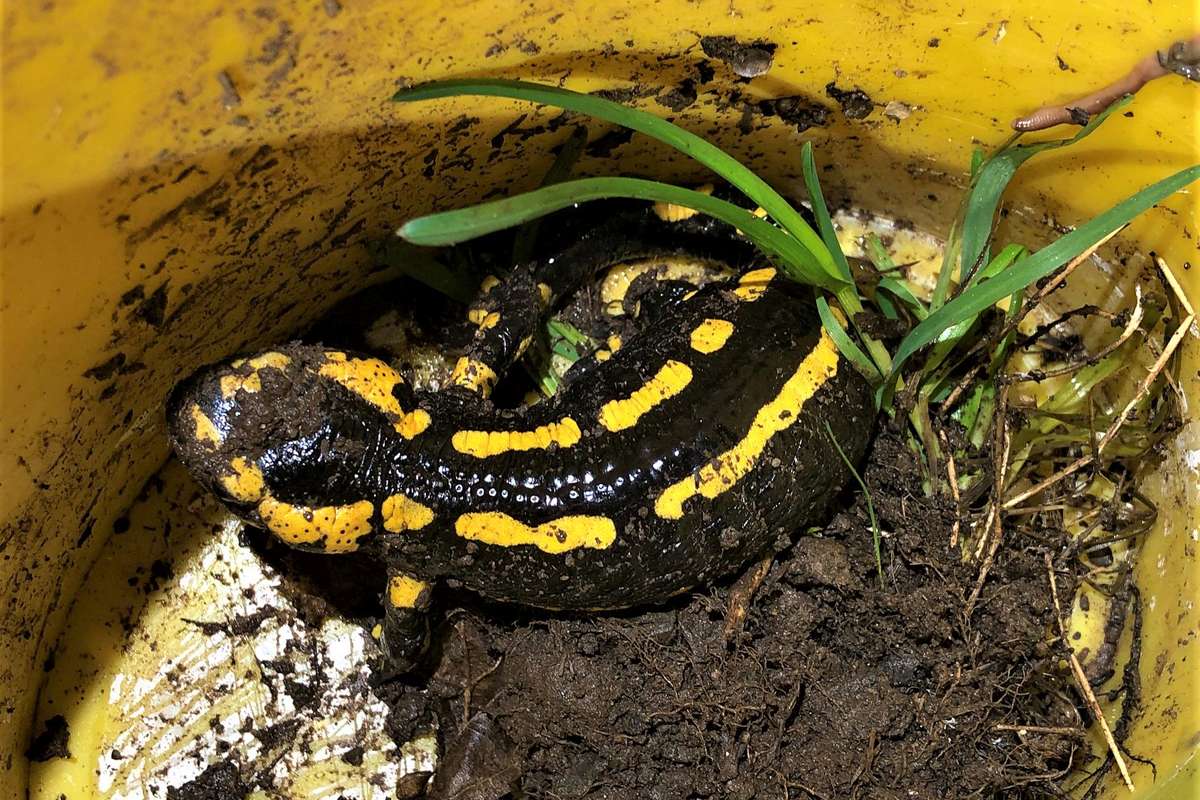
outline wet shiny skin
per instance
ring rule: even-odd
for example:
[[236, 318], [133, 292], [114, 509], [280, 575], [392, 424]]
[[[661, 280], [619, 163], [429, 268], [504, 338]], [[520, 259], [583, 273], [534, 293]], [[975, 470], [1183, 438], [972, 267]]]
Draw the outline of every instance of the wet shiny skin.
[[[649, 335], [636, 336], [603, 363], [588, 357], [574, 367], [560, 395], [524, 411], [499, 411], [464, 388], [417, 394], [400, 382], [389, 388], [398, 407], [363, 385], [355, 392], [321, 373], [343, 354], [297, 344], [276, 349], [289, 363], [258, 369], [259, 390], [222, 395], [221, 381], [248, 368], [219, 365], [200, 372], [172, 400], [172, 434], [177, 451], [194, 474], [252, 524], [264, 525], [260, 504], [231, 496], [225, 487], [234, 458], [257, 465], [272, 501], [309, 509], [372, 509], [354, 546], [378, 546], [397, 570], [428, 580], [453, 578], [489, 597], [549, 608], [610, 608], [657, 601], [737, 568], [769, 547], [778, 536], [816, 519], [848, 476], [824, 429], [827, 421], [851, 459], [865, 449], [872, 417], [866, 383], [843, 363], [812, 377], [811, 396], [792, 410], [797, 418], [769, 435], [740, 478], [711, 497], [692, 490], [678, 518], [666, 518], [655, 506], [667, 487], [697, 479], [749, 436], [759, 409], [780, 401], [786, 383], [823, 340], [805, 291], [777, 278], [749, 293], [732, 284], [711, 286], [666, 311]], [[570, 418], [581, 431], [576, 444], [505, 451], [483, 457], [457, 451], [451, 442], [462, 430], [526, 432]], [[669, 359], [688, 364], [692, 379], [647, 409], [628, 427], [613, 431], [600, 424], [604, 404], [636, 394]], [[383, 504], [398, 495], [428, 514], [423, 526], [395, 533], [384, 528]], [[714, 318], [733, 327], [720, 348], [691, 346], [696, 331], [711, 328]], [[419, 411], [428, 415], [428, 425], [410, 439], [400, 432], [399, 416]], [[197, 406], [217, 430], [220, 445], [198, 436], [192, 409]], [[476, 531], [490, 513], [494, 531], [482, 536], [465, 536], [459, 519], [470, 514]], [[530, 543], [531, 530], [561, 539], [557, 546]], [[328, 540], [304, 543], [312, 549], [328, 549]], [[614, 537], [583, 535], [611, 527]], [[504, 516], [517, 523], [506, 535]]]

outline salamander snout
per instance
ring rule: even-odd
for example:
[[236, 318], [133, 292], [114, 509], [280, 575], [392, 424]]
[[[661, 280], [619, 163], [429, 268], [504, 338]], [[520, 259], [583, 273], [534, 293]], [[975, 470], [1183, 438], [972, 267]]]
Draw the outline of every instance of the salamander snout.
[[260, 464], [272, 460], [272, 454], [297, 449], [309, 450], [330, 436], [330, 420], [337, 405], [336, 384], [321, 373], [332, 364], [345, 364], [346, 355], [317, 347], [293, 345], [205, 367], [177, 386], [167, 402], [168, 431], [173, 448], [193, 476], [232, 505], [255, 504], [267, 489], [262, 484]]

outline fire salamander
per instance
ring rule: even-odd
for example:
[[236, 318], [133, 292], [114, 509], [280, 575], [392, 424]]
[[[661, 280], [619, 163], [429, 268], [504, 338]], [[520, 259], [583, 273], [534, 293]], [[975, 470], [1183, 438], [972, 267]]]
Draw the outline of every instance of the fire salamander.
[[750, 252], [741, 237], [724, 225], [640, 206], [623, 208], [590, 229], [557, 238], [567, 244], [514, 269], [505, 280], [487, 279], [468, 314], [479, 328], [444, 389], [416, 392], [389, 364], [368, 355], [296, 343], [207, 367], [178, 386], [167, 403], [172, 447], [194, 476], [243, 519], [295, 547], [334, 554], [374, 547], [388, 568], [383, 621], [373, 632], [398, 669], [409, 668], [426, 645], [432, 584], [449, 579], [492, 599], [557, 610], [601, 610], [655, 603], [736, 570], [797, 528], [817, 520], [849, 475], [829, 436], [829, 430], [852, 461], [863, 456], [873, 422], [869, 386], [843, 359], [817, 320], [810, 291], [758, 263], [743, 263], [737, 277], [642, 303], [642, 332], [598, 350], [572, 366], [556, 396], [524, 409], [497, 409], [488, 398], [492, 386], [524, 350], [555, 304], [604, 267], [658, 251], [702, 255]]

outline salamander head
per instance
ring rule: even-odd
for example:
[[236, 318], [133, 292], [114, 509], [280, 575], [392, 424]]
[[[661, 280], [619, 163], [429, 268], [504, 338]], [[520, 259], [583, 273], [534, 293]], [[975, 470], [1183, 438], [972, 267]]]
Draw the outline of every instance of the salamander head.
[[384, 362], [319, 347], [295, 344], [203, 368], [176, 388], [167, 403], [169, 437], [175, 451], [190, 473], [240, 516], [293, 545], [320, 550], [353, 549], [354, 540], [369, 532], [374, 514], [372, 481], [361, 473], [367, 451], [383, 436], [392, 437], [394, 432], [411, 439], [429, 424], [429, 414], [413, 406], [412, 393], [399, 374]]

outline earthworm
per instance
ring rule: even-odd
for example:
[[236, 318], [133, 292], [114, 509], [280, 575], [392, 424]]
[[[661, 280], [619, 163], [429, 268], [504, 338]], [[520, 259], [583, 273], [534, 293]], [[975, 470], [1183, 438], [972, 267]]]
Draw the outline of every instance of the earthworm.
[[1127, 74], [1115, 82], [1093, 93], [1065, 104], [1045, 106], [1028, 115], [1013, 120], [1011, 128], [1023, 132], [1039, 131], [1059, 124], [1069, 123], [1085, 124], [1088, 117], [1103, 110], [1121, 97], [1135, 93], [1150, 80], [1172, 73], [1178, 74], [1192, 81], [1200, 81], [1200, 34], [1189, 40], [1176, 41], [1168, 50], [1155, 52], [1139, 60]]

